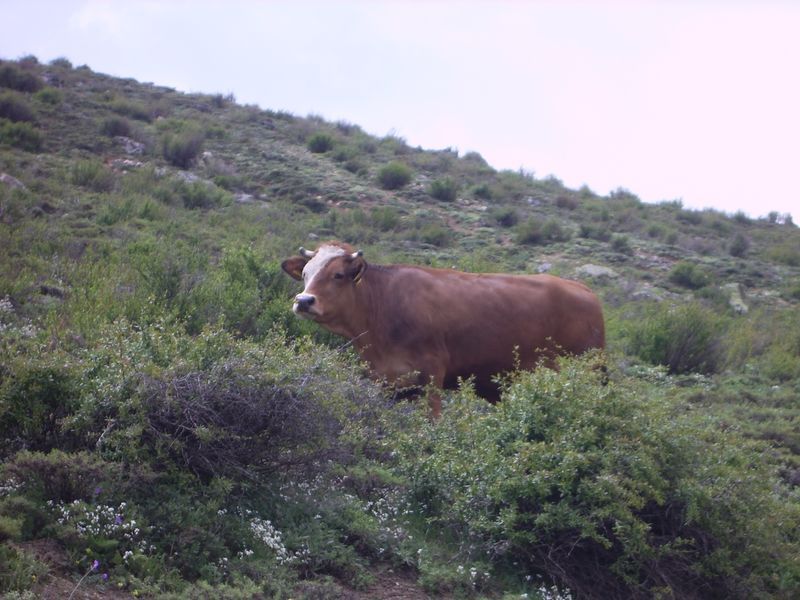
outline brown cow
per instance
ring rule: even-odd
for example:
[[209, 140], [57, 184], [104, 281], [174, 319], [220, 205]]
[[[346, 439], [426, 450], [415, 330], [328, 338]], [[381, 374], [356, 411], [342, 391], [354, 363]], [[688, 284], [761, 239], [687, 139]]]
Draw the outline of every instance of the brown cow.
[[[542, 361], [551, 366], [556, 355], [579, 354], [590, 349], [604, 347], [604, 324], [600, 302], [588, 288], [580, 283], [548, 275], [471, 274], [452, 270], [403, 265], [371, 265], [349, 245], [333, 241], [323, 244], [314, 252], [300, 248], [300, 255], [284, 260], [282, 269], [295, 279], [304, 281], [305, 289], [294, 298], [293, 310], [298, 316], [313, 320], [332, 332], [350, 339], [362, 358], [370, 365], [374, 375], [399, 386], [435, 384], [438, 388], [454, 388], [460, 378], [474, 377], [476, 392], [490, 401], [496, 401], [500, 394], [493, 377], [516, 367], [531, 369]], [[442, 409], [439, 394], [431, 393], [429, 399], [432, 416], [437, 419]]]

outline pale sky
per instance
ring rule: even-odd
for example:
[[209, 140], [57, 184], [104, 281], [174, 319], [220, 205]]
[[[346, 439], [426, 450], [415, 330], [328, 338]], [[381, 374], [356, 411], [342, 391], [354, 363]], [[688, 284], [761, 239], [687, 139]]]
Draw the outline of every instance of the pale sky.
[[234, 94], [239, 103], [351, 122], [378, 136], [392, 133], [426, 149], [457, 148], [460, 152], [477, 151], [495, 168], [531, 170], [538, 178], [553, 174], [574, 189], [585, 184], [601, 195], [622, 186], [648, 202], [681, 199], [688, 208], [706, 208], [763, 216], [769, 212], [790, 213], [800, 221], [800, 1], [714, 0], [674, 1], [375, 0], [213, 1], [203, 0], [0, 0], [0, 58], [13, 59], [32, 53], [43, 63], [62, 56], [96, 71], [191, 92]]

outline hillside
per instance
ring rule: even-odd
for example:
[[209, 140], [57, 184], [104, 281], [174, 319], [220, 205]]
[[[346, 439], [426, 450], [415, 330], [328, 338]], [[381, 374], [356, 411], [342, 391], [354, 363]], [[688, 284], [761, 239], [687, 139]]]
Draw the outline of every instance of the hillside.
[[[0, 539], [0, 590], [34, 598], [50, 576], [95, 592], [159, 596], [347, 598], [372, 593], [393, 572], [401, 588], [441, 597], [703, 597], [792, 597], [800, 587], [800, 231], [787, 216], [768, 212], [761, 218], [684, 209], [678, 201], [647, 205], [626, 189], [603, 196], [529, 173], [494, 170], [479, 154], [414, 148], [398, 137], [372, 137], [356, 125], [238, 105], [232, 96], [195, 94], [100, 74], [61, 59], [45, 65], [32, 58], [0, 62]], [[278, 267], [282, 258], [333, 237], [363, 248], [368, 261], [425, 264], [481, 272], [546, 272], [587, 282], [602, 298], [606, 313], [612, 385], [600, 387], [580, 360], [555, 373], [522, 374], [509, 383], [505, 402], [489, 408], [466, 389], [448, 396], [441, 425], [432, 426], [417, 405], [394, 401], [366, 379], [344, 341], [292, 316], [289, 300], [297, 289]], [[45, 543], [61, 552], [63, 565], [37, 557], [29, 548]]]

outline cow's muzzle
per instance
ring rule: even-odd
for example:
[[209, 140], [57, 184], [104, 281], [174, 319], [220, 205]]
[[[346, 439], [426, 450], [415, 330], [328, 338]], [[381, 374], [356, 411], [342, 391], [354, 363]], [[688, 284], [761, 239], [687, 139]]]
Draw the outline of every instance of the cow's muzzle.
[[313, 304], [315, 303], [316, 297], [310, 294], [302, 293], [295, 296], [295, 301], [293, 307], [293, 311], [298, 314], [303, 313], [309, 313]]

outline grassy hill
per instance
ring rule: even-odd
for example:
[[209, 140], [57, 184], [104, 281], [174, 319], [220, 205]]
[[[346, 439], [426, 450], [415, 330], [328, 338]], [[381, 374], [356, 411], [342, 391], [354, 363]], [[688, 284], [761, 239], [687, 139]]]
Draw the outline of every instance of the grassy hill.
[[[678, 201], [647, 205], [622, 188], [606, 197], [524, 172], [496, 171], [478, 154], [414, 148], [398, 137], [371, 137], [356, 125], [238, 105], [231, 96], [194, 94], [99, 74], [61, 59], [45, 65], [30, 57], [0, 63], [0, 527], [0, 591], [32, 598], [55, 581], [108, 594], [168, 597], [381, 597], [381, 589], [399, 581], [442, 597], [763, 597], [790, 598], [800, 590], [800, 231], [787, 216], [771, 212], [760, 218], [684, 209]], [[602, 387], [582, 360], [568, 361], [559, 373], [520, 374], [508, 380], [503, 402], [494, 408], [475, 398], [468, 387], [447, 397], [442, 423], [432, 427], [420, 406], [396, 401], [366, 379], [344, 341], [292, 316], [289, 302], [297, 286], [280, 272], [280, 259], [330, 237], [362, 247], [369, 261], [426, 264], [474, 271], [547, 272], [588, 282], [605, 302], [612, 382]]]

